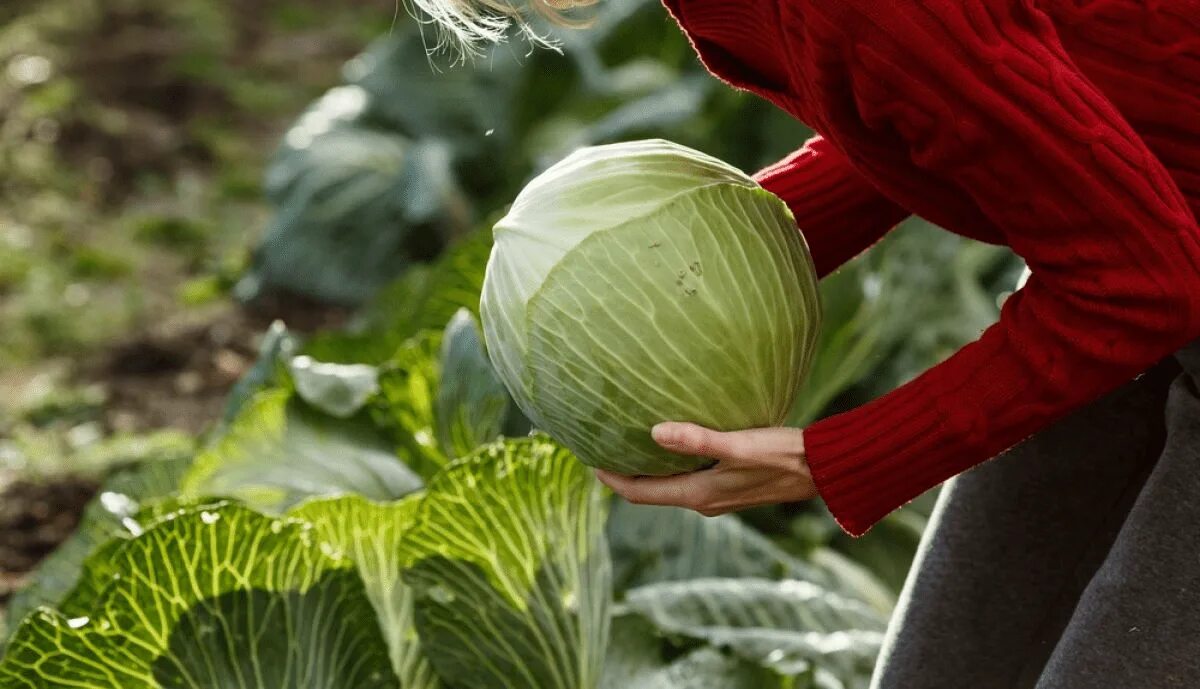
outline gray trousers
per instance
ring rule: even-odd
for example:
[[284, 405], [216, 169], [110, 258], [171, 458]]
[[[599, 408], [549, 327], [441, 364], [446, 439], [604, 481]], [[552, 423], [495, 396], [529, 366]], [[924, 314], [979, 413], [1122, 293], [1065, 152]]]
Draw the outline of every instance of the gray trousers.
[[943, 490], [905, 586], [871, 685], [875, 689], [1127, 689], [1200, 688], [1200, 345], [1193, 345], [1109, 396], [1081, 410], [1000, 457], [950, 481]]

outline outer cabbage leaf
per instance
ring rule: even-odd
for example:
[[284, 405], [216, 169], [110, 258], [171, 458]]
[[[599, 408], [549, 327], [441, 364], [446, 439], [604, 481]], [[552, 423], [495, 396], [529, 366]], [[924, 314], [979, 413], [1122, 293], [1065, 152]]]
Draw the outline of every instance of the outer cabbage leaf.
[[453, 318], [443, 333], [425, 331], [405, 342], [380, 369], [379, 382], [380, 394], [369, 403], [370, 413], [376, 424], [387, 430], [396, 445], [396, 451], [405, 462], [424, 478], [431, 478], [454, 458], [463, 456], [500, 435], [525, 435], [529, 429], [528, 423], [513, 404], [505, 388], [498, 380], [483, 350], [474, 319], [464, 308]]
[[299, 347], [299, 338], [290, 332], [282, 321], [276, 319], [263, 334], [255, 364], [236, 382], [227, 399], [223, 420], [225, 424], [232, 423], [242, 408], [255, 394], [276, 384], [279, 380], [287, 362], [291, 360]]
[[603, 541], [604, 508], [601, 489], [594, 476], [565, 450], [542, 436], [494, 443], [451, 465], [430, 483], [415, 526], [403, 536], [404, 579], [416, 592], [416, 621], [422, 643], [439, 676], [450, 686], [508, 689], [596, 689], [608, 639], [610, 576], [608, 554]]
[[475, 318], [465, 309], [461, 309], [451, 320], [443, 335], [441, 351], [440, 381], [435, 404], [436, 433], [440, 447], [448, 457], [463, 457], [480, 445], [495, 439], [504, 431], [513, 406], [504, 385], [498, 378], [484, 351], [482, 339]]
[[601, 685], [602, 689], [786, 689], [777, 674], [750, 661], [706, 646], [681, 650], [669, 643], [649, 621], [635, 613], [615, 616], [612, 625], [612, 637]]
[[224, 436], [197, 457], [181, 486], [185, 494], [196, 497], [211, 495], [237, 497], [260, 509], [279, 513], [307, 497], [351, 493], [378, 500], [397, 499], [421, 488], [421, 479], [394, 454], [390, 441], [374, 426], [363, 418], [335, 419], [305, 406], [284, 390], [268, 390], [257, 395], [243, 410]]
[[894, 595], [862, 567], [826, 549], [816, 551], [810, 559], [801, 559], [787, 552], [731, 514], [708, 519], [693, 511], [673, 507], [638, 506], [616, 498], [606, 528], [613, 560], [614, 580], [618, 594], [647, 584], [705, 578], [742, 578], [795, 579], [814, 583], [847, 598], [863, 601], [882, 615], [889, 614], [894, 604]]
[[846, 599], [811, 583], [798, 581], [771, 581], [756, 579], [701, 579], [654, 584], [629, 592], [624, 605], [649, 619], [661, 632], [699, 639], [715, 646], [729, 649], [744, 658], [787, 677], [820, 676], [825, 686], [866, 687], [878, 653], [887, 619], [862, 603]]
[[147, 502], [134, 516], [123, 520], [123, 524], [129, 531], [109, 540], [91, 551], [83, 561], [78, 573], [76, 585], [58, 601], [56, 611], [67, 618], [82, 618], [91, 616], [112, 580], [122, 577], [120, 560], [116, 556], [128, 541], [139, 536], [158, 525], [164, 520], [173, 518], [182, 512], [216, 509], [224, 505], [224, 500], [186, 501], [172, 495]]
[[68, 618], [45, 607], [28, 618], [16, 632], [0, 669], [0, 685], [17, 688], [85, 686], [97, 689], [157, 689], [165, 687], [243, 687], [247, 689], [283, 689], [291, 687], [399, 689], [390, 667], [387, 649], [361, 581], [349, 563], [327, 556], [302, 525], [271, 519], [232, 504], [182, 512], [111, 552], [113, 572], [87, 617]]
[[613, 560], [614, 580], [618, 592], [650, 583], [712, 577], [796, 578], [826, 583], [819, 570], [784, 551], [731, 514], [708, 519], [693, 511], [671, 507], [634, 505], [616, 497], [613, 502], [607, 526], [607, 535]]
[[294, 357], [288, 364], [296, 393], [306, 402], [329, 415], [342, 419], [349, 418], [361, 410], [368, 400], [379, 391], [378, 372], [375, 367], [362, 364], [345, 364], [321, 362], [306, 355]]
[[315, 538], [336, 548], [339, 554], [355, 562], [389, 647], [392, 666], [404, 689], [437, 689], [442, 686], [422, 652], [413, 619], [413, 592], [400, 578], [401, 540], [404, 531], [411, 526], [421, 497], [414, 495], [394, 503], [375, 503], [358, 496], [347, 496], [329, 499], [316, 499], [297, 506], [287, 516], [312, 523]]

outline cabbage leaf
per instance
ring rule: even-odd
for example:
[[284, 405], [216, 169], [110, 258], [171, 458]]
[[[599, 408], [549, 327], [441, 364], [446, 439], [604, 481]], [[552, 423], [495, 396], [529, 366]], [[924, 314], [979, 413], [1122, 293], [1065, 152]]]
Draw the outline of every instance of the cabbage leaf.
[[611, 569], [603, 539], [604, 509], [601, 488], [591, 473], [562, 448], [541, 436], [493, 443], [448, 467], [430, 483], [414, 524], [402, 540], [404, 581], [414, 589], [416, 625], [427, 654], [439, 676], [450, 686], [508, 689], [594, 689], [598, 684], [608, 638]]
[[283, 689], [290, 686], [359, 689], [399, 689], [387, 659], [388, 652], [360, 577], [347, 561], [328, 556], [300, 523], [276, 520], [229, 503], [180, 512], [103, 556], [112, 562], [87, 615], [72, 618], [43, 607], [26, 619], [16, 631], [0, 669], [0, 685], [17, 688], [85, 686], [97, 689], [158, 689], [162, 687], [243, 687], [247, 689]]

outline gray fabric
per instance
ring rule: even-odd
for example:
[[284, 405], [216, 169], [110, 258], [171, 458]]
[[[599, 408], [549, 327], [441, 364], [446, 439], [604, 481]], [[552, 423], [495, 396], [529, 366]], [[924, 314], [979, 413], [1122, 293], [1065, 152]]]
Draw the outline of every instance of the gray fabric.
[[1200, 687], [1200, 384], [1200, 346], [1194, 345], [1172, 359], [1001, 456], [946, 483], [893, 619], [872, 685], [873, 689], [1036, 689]]

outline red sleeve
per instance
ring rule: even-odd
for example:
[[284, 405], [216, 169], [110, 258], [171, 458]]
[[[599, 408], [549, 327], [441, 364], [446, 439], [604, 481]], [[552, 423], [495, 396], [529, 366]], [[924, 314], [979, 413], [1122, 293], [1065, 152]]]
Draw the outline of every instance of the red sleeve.
[[784, 200], [791, 210], [812, 254], [819, 277], [830, 273], [875, 243], [910, 213], [887, 199], [856, 172], [845, 158], [821, 137], [814, 137], [802, 148], [781, 161], [757, 173], [754, 178], [765, 188]]
[[858, 409], [818, 422], [805, 432], [808, 457], [819, 491], [844, 529], [859, 535], [892, 510], [944, 480], [1002, 452], [1076, 408], [1119, 386], [1200, 334], [1200, 231], [1177, 184], [1113, 105], [1075, 66], [1060, 44], [1048, 19], [1027, 0], [778, 0], [810, 27], [795, 42], [843, 38], [833, 52], [846, 57], [833, 68], [846, 73], [829, 77], [830, 62], [811, 60], [819, 51], [811, 45], [789, 56], [811, 84], [847, 83], [851, 93], [813, 123], [844, 150], [866, 141], [871, 147], [870, 174], [893, 182], [893, 192], [943, 189], [975, 204], [1030, 266], [1034, 276], [1006, 303], [999, 322], [977, 340], [907, 385]]

